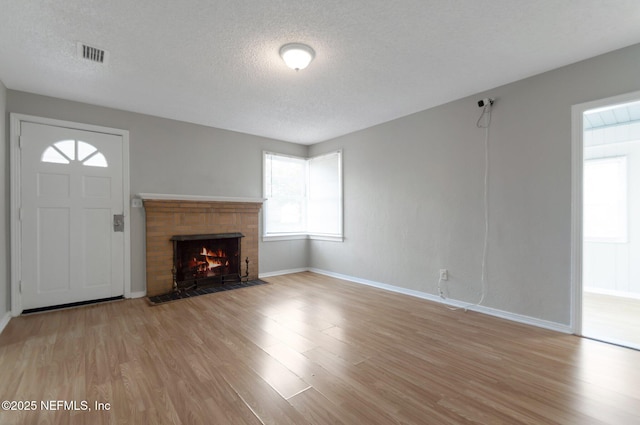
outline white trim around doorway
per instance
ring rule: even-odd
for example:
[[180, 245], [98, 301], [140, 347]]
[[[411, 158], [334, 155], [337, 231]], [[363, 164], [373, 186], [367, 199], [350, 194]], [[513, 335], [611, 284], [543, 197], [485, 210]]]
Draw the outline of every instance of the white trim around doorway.
[[603, 107], [619, 105], [636, 101], [640, 98], [640, 90], [620, 95], [573, 105], [571, 110], [572, 120], [572, 164], [571, 225], [571, 326], [573, 334], [582, 335], [582, 298], [583, 284], [582, 280], [583, 246], [583, 196], [582, 192], [583, 176], [583, 113], [589, 110]]

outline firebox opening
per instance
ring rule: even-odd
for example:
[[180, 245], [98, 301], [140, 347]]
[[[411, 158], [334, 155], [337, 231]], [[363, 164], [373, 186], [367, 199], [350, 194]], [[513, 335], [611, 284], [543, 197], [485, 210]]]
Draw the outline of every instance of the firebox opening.
[[171, 237], [174, 247], [174, 290], [179, 290], [226, 282], [237, 282], [241, 280], [240, 262], [241, 254], [241, 238], [245, 236], [240, 233], [225, 233], [223, 234], [191, 235], [179, 235]]

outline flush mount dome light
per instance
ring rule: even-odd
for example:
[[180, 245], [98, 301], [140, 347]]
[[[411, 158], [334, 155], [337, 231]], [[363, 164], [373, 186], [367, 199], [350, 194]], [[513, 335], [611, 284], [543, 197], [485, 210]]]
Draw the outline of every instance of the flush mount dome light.
[[297, 71], [306, 68], [315, 56], [315, 51], [310, 46], [299, 43], [288, 43], [290, 44], [283, 45], [280, 50], [280, 55], [288, 67]]

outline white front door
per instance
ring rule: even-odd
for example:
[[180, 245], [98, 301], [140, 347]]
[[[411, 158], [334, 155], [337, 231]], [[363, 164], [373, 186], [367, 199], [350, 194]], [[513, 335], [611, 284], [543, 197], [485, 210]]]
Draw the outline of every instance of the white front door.
[[114, 228], [114, 215], [124, 214], [123, 177], [123, 136], [22, 121], [20, 131], [20, 256], [22, 309], [30, 309], [119, 296], [124, 295], [124, 269], [125, 241], [123, 232]]

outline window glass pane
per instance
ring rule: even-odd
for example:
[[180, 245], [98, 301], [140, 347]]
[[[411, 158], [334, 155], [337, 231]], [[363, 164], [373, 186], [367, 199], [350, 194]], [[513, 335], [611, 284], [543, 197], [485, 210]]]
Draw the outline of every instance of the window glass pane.
[[341, 234], [342, 211], [340, 154], [336, 152], [331, 154], [320, 156], [309, 160], [309, 202], [308, 229], [310, 233], [329, 234]]
[[584, 239], [588, 241], [601, 242], [615, 242], [622, 243], [627, 241], [627, 176], [626, 157], [585, 160], [584, 165], [583, 206], [584, 226]]
[[96, 153], [83, 162], [83, 165], [87, 166], [98, 167], [108, 167], [108, 164], [106, 159], [102, 153]]
[[304, 209], [303, 200], [269, 198], [264, 205], [269, 209], [266, 212], [268, 220], [267, 225], [268, 226], [267, 233], [303, 233], [305, 230], [303, 216]]
[[88, 157], [88, 156], [97, 151], [97, 149], [93, 146], [92, 145], [82, 141], [78, 141], [78, 161], [82, 161]]
[[267, 200], [265, 204], [265, 233], [304, 233], [306, 226], [305, 190], [306, 180], [306, 163], [305, 159], [266, 154], [265, 159], [265, 196]]
[[293, 161], [289, 158], [282, 159], [278, 158], [273, 160], [271, 180], [271, 187], [272, 189], [271, 196], [276, 198], [289, 197], [303, 198], [305, 194], [305, 165], [304, 161], [298, 160]]
[[51, 163], [66, 164], [70, 164], [69, 160], [64, 157], [59, 151], [54, 148], [50, 146], [44, 152], [41, 159], [41, 162]]
[[60, 150], [69, 160], [75, 160], [76, 156], [75, 155], [75, 140], [63, 140], [65, 141], [60, 141], [55, 143], [54, 146]]

